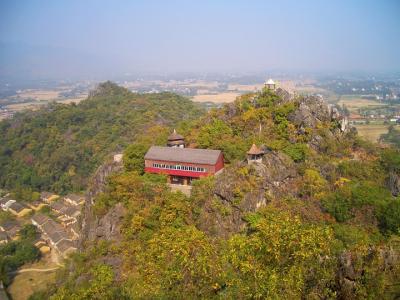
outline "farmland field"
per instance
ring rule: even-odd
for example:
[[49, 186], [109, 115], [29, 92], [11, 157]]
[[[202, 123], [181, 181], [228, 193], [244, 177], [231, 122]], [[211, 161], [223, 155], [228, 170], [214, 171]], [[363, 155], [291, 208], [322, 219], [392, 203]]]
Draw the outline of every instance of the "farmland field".
[[192, 98], [193, 101], [198, 102], [206, 102], [223, 103], [227, 103], [232, 102], [240, 95], [239, 93], [231, 92], [223, 92], [225, 93], [213, 94], [209, 94], [197, 95]]
[[388, 133], [388, 129], [390, 125], [376, 124], [367, 124], [365, 125], [355, 125], [359, 135], [367, 140], [368, 140], [372, 142], [377, 142], [382, 134]]
[[363, 99], [361, 96], [357, 95], [344, 95], [340, 97], [340, 99], [337, 104], [340, 105], [344, 105], [352, 112], [354, 112], [361, 108], [372, 107], [385, 106], [386, 104], [378, 102], [373, 100]]

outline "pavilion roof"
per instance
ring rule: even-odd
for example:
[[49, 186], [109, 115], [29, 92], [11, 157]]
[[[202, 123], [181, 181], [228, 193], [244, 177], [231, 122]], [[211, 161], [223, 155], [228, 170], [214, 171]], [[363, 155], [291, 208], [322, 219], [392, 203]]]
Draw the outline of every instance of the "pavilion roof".
[[184, 140], [184, 137], [176, 132], [175, 128], [173, 132], [173, 133], [168, 136], [168, 141], [183, 140]]
[[257, 155], [265, 153], [253, 143], [253, 144], [250, 149], [247, 153], [247, 154], [252, 155]]

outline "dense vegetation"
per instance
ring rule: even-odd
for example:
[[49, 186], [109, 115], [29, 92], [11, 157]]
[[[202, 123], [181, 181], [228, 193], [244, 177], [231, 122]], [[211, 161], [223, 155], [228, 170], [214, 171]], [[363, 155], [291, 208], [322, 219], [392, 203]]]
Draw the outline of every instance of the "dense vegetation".
[[[189, 101], [172, 94], [136, 95], [107, 82], [85, 101], [76, 106], [53, 105], [34, 114], [24, 114], [2, 124], [1, 156], [0, 167], [6, 171], [0, 175], [1, 184], [10, 188], [51, 189], [60, 192], [84, 188], [87, 178], [110, 151], [124, 149], [124, 170], [110, 177], [105, 191], [98, 195], [91, 211], [100, 220], [119, 204], [125, 210], [118, 239], [87, 241], [87, 250], [73, 256], [59, 275], [57, 284], [35, 295], [31, 299], [187, 299], [207, 298], [240, 299], [248, 298], [286, 299], [391, 299], [400, 296], [400, 264], [398, 260], [400, 249], [400, 198], [394, 196], [388, 178], [400, 175], [400, 151], [393, 148], [381, 149], [360, 139], [354, 131], [341, 132], [337, 121], [325, 117], [318, 107], [300, 97], [285, 101], [278, 95], [268, 90], [239, 97], [235, 103], [213, 110], [197, 119], [201, 112]], [[195, 181], [191, 197], [170, 191], [163, 176], [143, 174], [143, 155], [151, 144], [165, 144], [171, 126], [175, 126], [191, 146], [223, 150], [226, 161], [225, 172], [217, 178], [212, 177]], [[265, 146], [268, 151], [261, 166], [248, 165], [243, 161], [252, 143]], [[277, 175], [285, 172], [290, 174], [283, 179]]]
[[[97, 197], [92, 212], [100, 218], [121, 202], [125, 210], [120, 239], [111, 241], [99, 240], [88, 244], [88, 250], [71, 258], [66, 269], [59, 274], [59, 283], [46, 292], [36, 294], [34, 299], [164, 299], [222, 298], [291, 299], [392, 299], [400, 296], [400, 265], [396, 259], [400, 252], [400, 199], [391, 194], [387, 181], [389, 173], [400, 174], [400, 151], [392, 148], [382, 150], [358, 138], [354, 132], [340, 133], [336, 120], [324, 120], [313, 127], [298, 124], [290, 117], [299, 107], [301, 98], [286, 103], [268, 90], [255, 95], [244, 95], [233, 104], [211, 112], [196, 122], [179, 127], [190, 143], [201, 147], [223, 149], [228, 164], [222, 176], [202, 179], [195, 182], [191, 197], [169, 191], [162, 176], [143, 174], [143, 154], [149, 145], [165, 143], [168, 130], [166, 126], [155, 126], [148, 129], [152, 134], [139, 136], [125, 151], [124, 163], [125, 171], [110, 178], [106, 191]], [[264, 179], [255, 167], [242, 162], [248, 149], [253, 142], [266, 145], [273, 152], [288, 160], [294, 173], [289, 184], [282, 182], [277, 193], [264, 185]], [[247, 201], [258, 201], [251, 196], [261, 190], [267, 202], [259, 208], [243, 211], [241, 204]], [[233, 188], [231, 199], [215, 192], [222, 183]]]
[[400, 130], [392, 125], [392, 126], [389, 127], [388, 132], [388, 133], [381, 135], [380, 139], [386, 143], [392, 144], [393, 145], [398, 148], [400, 148]]
[[203, 112], [191, 102], [186, 99], [171, 93], [151, 94], [144, 95], [131, 93], [127, 90], [112, 83], [107, 82], [100, 85], [88, 98], [77, 105], [52, 104], [38, 111], [18, 114], [12, 119], [0, 122], [0, 187], [17, 190], [29, 200], [31, 191], [49, 190], [60, 193], [65, 193], [72, 190], [77, 191], [84, 189], [88, 179], [96, 167], [102, 163], [105, 157], [113, 151], [119, 151], [129, 144], [133, 142], [138, 134], [146, 132], [147, 128], [156, 124], [173, 126], [181, 121], [190, 120], [199, 116]]
[[9, 283], [14, 272], [21, 266], [26, 263], [35, 261], [40, 258], [40, 253], [38, 249], [33, 245], [33, 243], [37, 235], [35, 227], [32, 225], [26, 225], [19, 231], [20, 238], [16, 241], [12, 241], [6, 244], [0, 245], [0, 279], [5, 285], [9, 284]]

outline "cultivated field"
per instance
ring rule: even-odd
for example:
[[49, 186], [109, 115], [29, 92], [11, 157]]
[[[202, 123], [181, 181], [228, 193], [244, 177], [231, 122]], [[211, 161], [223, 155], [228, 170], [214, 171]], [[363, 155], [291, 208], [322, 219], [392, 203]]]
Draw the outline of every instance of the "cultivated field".
[[377, 101], [372, 100], [364, 99], [357, 95], [344, 95], [340, 97], [340, 99], [337, 104], [340, 105], [345, 105], [351, 112], [355, 112], [356, 111], [360, 108], [373, 107], [381, 106], [385, 106], [385, 104]]
[[196, 102], [205, 102], [224, 103], [228, 103], [233, 102], [236, 98], [236, 97], [240, 96], [240, 93], [230, 92], [224, 92], [226, 93], [212, 94], [207, 94], [197, 95], [192, 97], [192, 100]]
[[367, 124], [365, 125], [355, 125], [359, 135], [368, 140], [373, 142], [377, 142], [382, 134], [388, 133], [388, 129], [390, 125], [389, 125]]
[[28, 90], [24, 90], [17, 93], [16, 98], [21, 98], [26, 99], [28, 98], [33, 99], [38, 101], [43, 100], [51, 100], [55, 99], [59, 97], [61, 91], [59, 90], [36, 90], [26, 89]]
[[246, 84], [229, 84], [228, 87], [228, 91], [232, 91], [247, 92], [253, 92], [258, 91], [262, 89], [264, 85], [262, 84], [244, 85]]

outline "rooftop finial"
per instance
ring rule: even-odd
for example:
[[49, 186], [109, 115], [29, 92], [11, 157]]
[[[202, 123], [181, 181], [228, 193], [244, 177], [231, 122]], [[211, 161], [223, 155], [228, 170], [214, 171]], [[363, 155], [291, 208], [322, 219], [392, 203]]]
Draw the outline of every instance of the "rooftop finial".
[[175, 147], [184, 148], [185, 144], [184, 139], [184, 137], [176, 132], [176, 129], [174, 129], [172, 134], [169, 135], [168, 140], [168, 144], [166, 144], [170, 147]]

